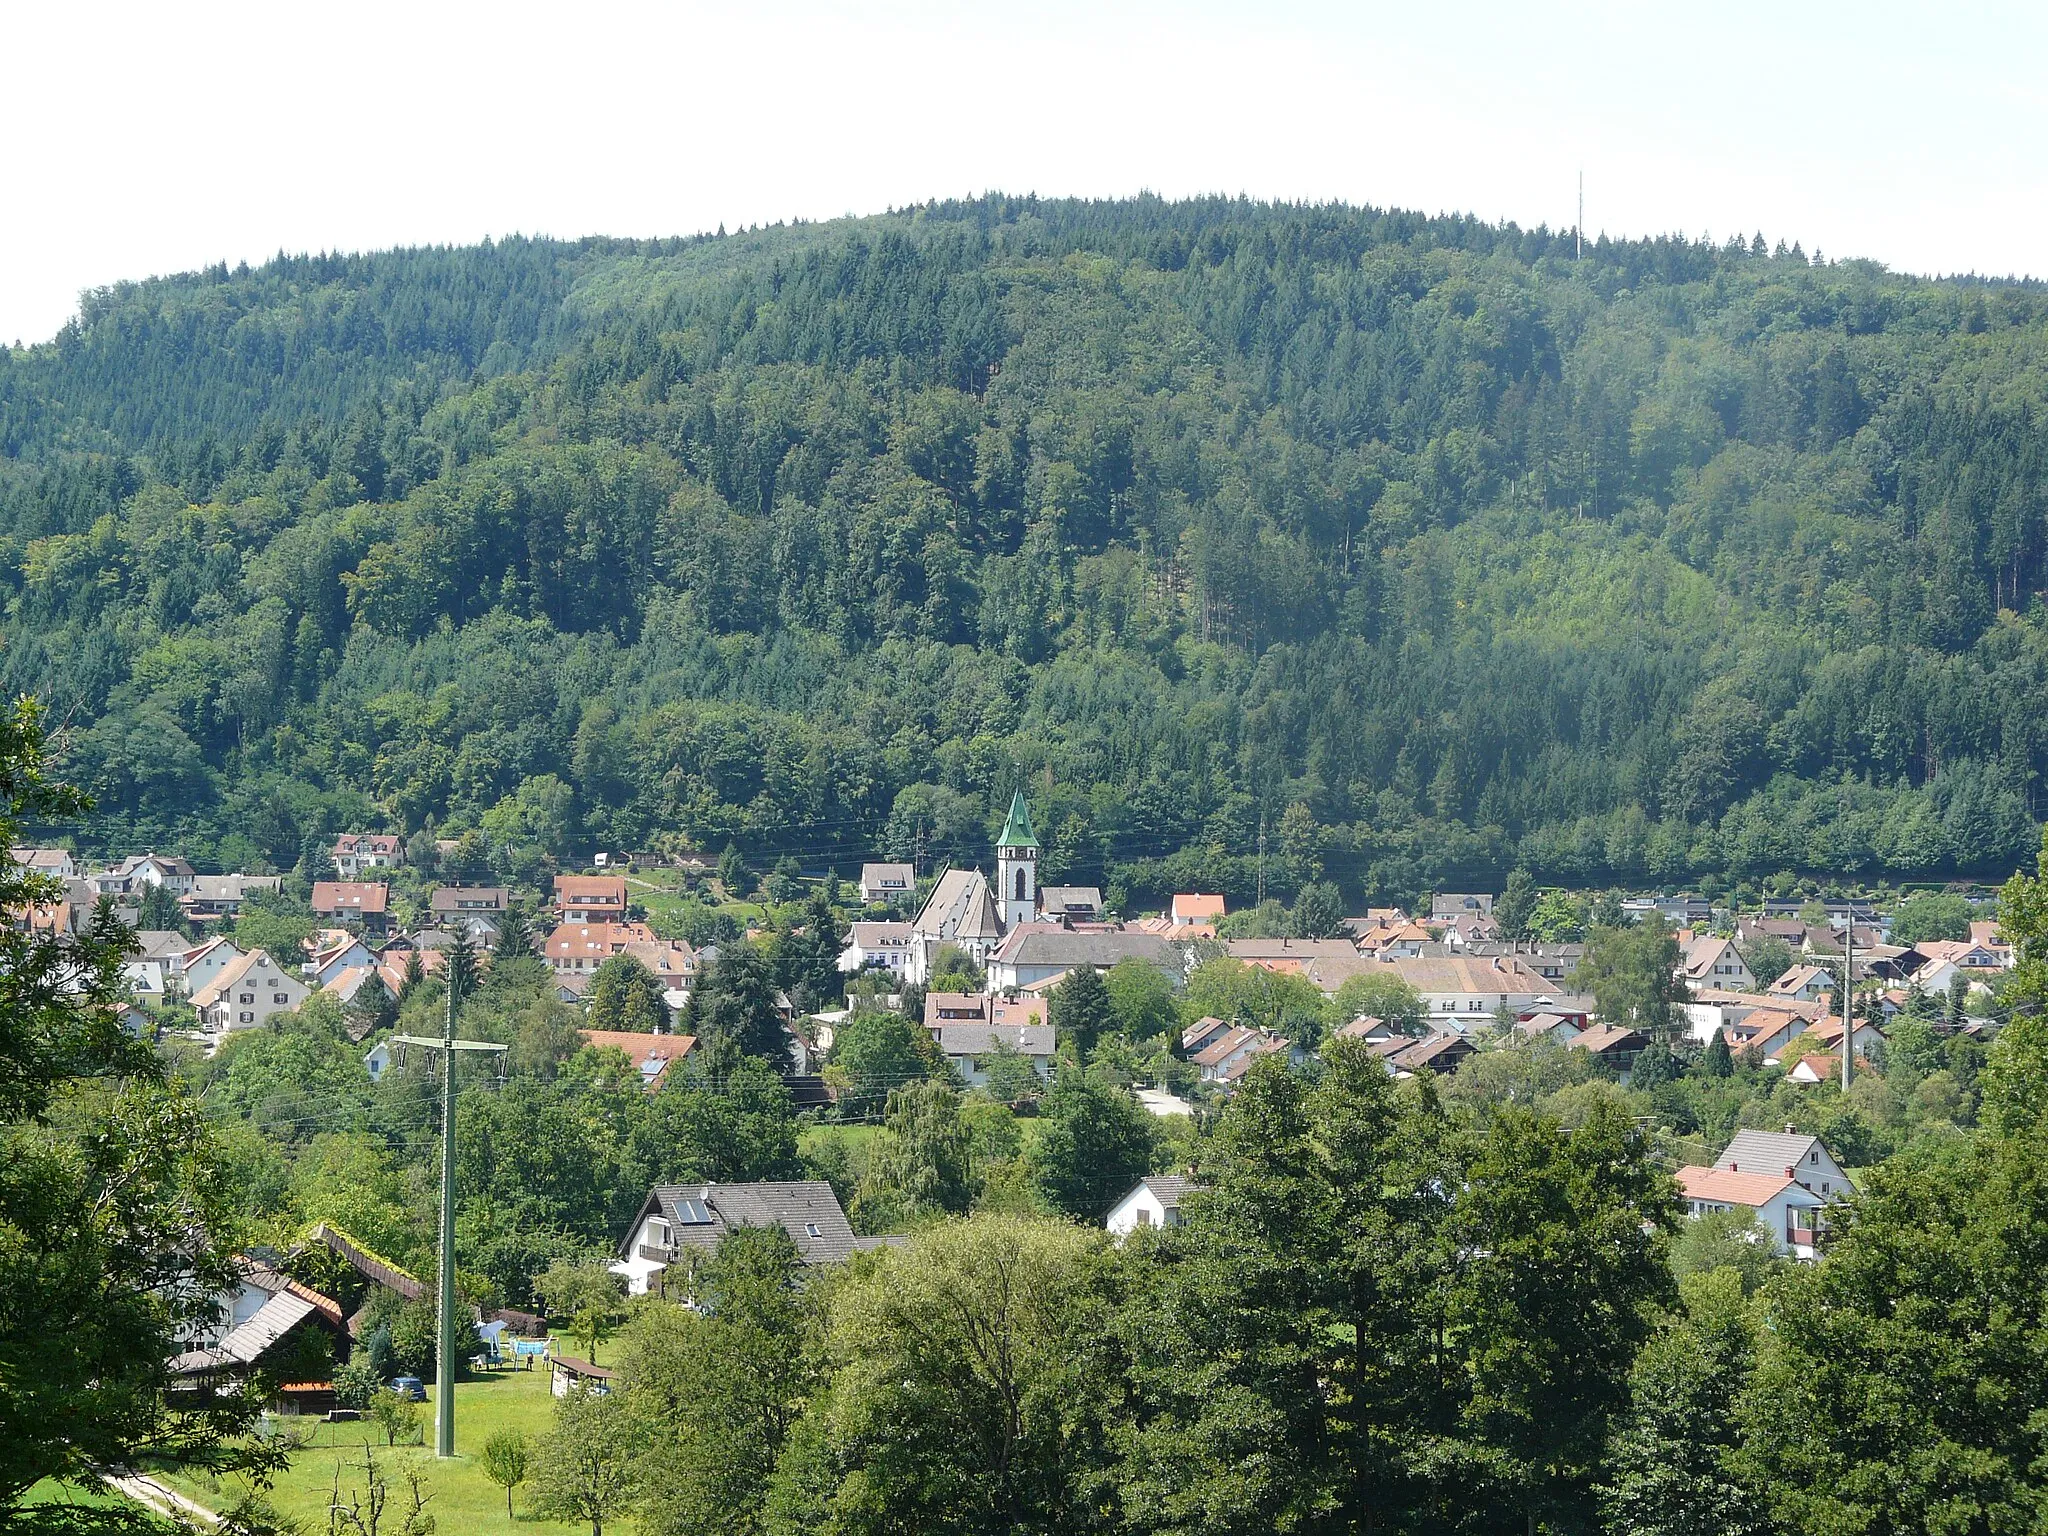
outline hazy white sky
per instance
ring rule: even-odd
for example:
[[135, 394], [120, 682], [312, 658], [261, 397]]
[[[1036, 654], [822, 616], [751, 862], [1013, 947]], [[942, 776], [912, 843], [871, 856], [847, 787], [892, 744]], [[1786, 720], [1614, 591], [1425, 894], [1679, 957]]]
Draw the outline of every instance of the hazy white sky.
[[348, 5], [13, 0], [0, 33], [0, 338], [46, 339], [90, 285], [289, 251], [473, 240], [502, 233], [652, 235], [852, 212], [989, 189], [1095, 195], [1206, 192], [1376, 203], [1568, 226], [1582, 166], [1590, 231], [1756, 231], [1914, 271], [2048, 272], [2047, 13], [2039, 6], [1748, 3], [1682, 6], [1449, 3], [936, 4], [914, 0], [738, 6], [610, 0], [557, 4], [360, 0]]

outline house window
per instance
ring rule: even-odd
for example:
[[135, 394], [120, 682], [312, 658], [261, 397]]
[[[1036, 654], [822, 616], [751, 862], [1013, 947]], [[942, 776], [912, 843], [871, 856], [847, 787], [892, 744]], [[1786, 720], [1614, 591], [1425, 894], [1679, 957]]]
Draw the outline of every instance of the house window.
[[1026, 887], [1027, 875], [1024, 869], [1020, 868], [1016, 871], [1015, 882], [1015, 899], [1021, 901], [1026, 899], [1027, 893]]
[[288, 994], [280, 993], [273, 993], [273, 1003], [279, 1005], [288, 1005], [290, 1000]]
[[246, 1023], [250, 1023], [254, 1022], [254, 1013], [247, 1011], [239, 1012], [238, 1018], [239, 1022]]
[[239, 1003], [249, 1004], [254, 1002], [254, 994], [241, 994], [238, 999]]
[[821, 1238], [822, 1234], [819, 1224], [814, 1222], [807, 1222], [805, 1226], [805, 1234], [808, 1239], [816, 1240]]

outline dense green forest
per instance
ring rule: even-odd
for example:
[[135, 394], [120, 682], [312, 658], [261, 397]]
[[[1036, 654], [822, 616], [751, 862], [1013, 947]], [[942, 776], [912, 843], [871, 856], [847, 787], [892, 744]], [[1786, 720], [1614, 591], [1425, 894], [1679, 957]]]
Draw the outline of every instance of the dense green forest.
[[177, 845], [203, 865], [292, 865], [310, 840], [346, 826], [483, 831], [509, 862], [666, 840], [841, 866], [874, 850], [975, 858], [1013, 782], [1030, 780], [1050, 878], [1098, 880], [1137, 903], [1195, 877], [1249, 897], [1263, 831], [1275, 886], [1326, 877], [1369, 899], [1528, 868], [1560, 882], [1720, 881], [1794, 869], [1898, 878], [2007, 873], [2032, 848], [2048, 749], [2048, 466], [2035, 420], [2048, 401], [2048, 291], [2026, 284], [1917, 280], [1756, 240], [1612, 242], [1392, 211], [1209, 201], [1058, 202], [990, 197], [866, 219], [665, 242], [587, 240], [280, 259], [99, 290], [52, 344], [0, 353], [0, 685], [51, 700], [69, 775], [94, 791], [101, 815], [76, 835], [111, 849]]

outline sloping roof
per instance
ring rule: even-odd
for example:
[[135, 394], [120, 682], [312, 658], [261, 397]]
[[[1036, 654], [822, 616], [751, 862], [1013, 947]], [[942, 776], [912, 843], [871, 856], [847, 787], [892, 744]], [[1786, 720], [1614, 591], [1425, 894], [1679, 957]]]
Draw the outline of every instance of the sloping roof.
[[915, 882], [914, 867], [911, 863], [869, 862], [862, 865], [859, 882], [862, 887], [899, 888], [907, 891], [913, 888]]
[[361, 1247], [341, 1230], [323, 1222], [314, 1227], [308, 1235], [309, 1239], [328, 1248], [361, 1275], [409, 1300], [418, 1301], [426, 1292], [425, 1286], [417, 1277]]
[[253, 1364], [284, 1335], [318, 1310], [312, 1301], [288, 1288], [272, 1294], [248, 1320], [233, 1329], [213, 1348], [187, 1351], [174, 1359], [169, 1366], [174, 1375], [192, 1374], [209, 1370]]
[[216, 876], [198, 874], [194, 877], [189, 897], [193, 902], [218, 901], [240, 901], [253, 891], [277, 891], [281, 886], [281, 877], [234, 873]]
[[1398, 1068], [1412, 1072], [1420, 1068], [1439, 1070], [1453, 1066], [1475, 1049], [1461, 1034], [1441, 1033], [1413, 1043], [1391, 1054], [1390, 1059]]
[[1100, 889], [1096, 887], [1066, 886], [1041, 886], [1040, 891], [1041, 906], [1049, 913], [1066, 911], [1069, 907], [1077, 910], [1100, 911], [1103, 904]]
[[[671, 1248], [713, 1249], [726, 1232], [742, 1226], [783, 1226], [806, 1263], [836, 1262], [855, 1250], [856, 1240], [830, 1185], [823, 1180], [655, 1186], [626, 1240], [631, 1243], [651, 1205], [657, 1205], [671, 1228]], [[684, 1221], [677, 1204], [690, 1199], [704, 1206], [710, 1221]], [[814, 1226], [819, 1236], [809, 1235]]]
[[1034, 1024], [1011, 1026], [973, 1021], [949, 1021], [931, 1025], [931, 1031], [942, 1052], [948, 1056], [979, 1056], [995, 1051], [999, 1042], [1026, 1056], [1051, 1056], [1054, 1051], [1054, 1030], [1050, 1025]]
[[1027, 803], [1019, 788], [1013, 794], [1013, 800], [1005, 823], [996, 840], [997, 848], [1010, 848], [1037, 849], [1039, 845], [1034, 835]]
[[1227, 951], [1231, 958], [1251, 962], [1263, 960], [1288, 959], [1303, 960], [1315, 958], [1353, 959], [1358, 955], [1355, 941], [1344, 939], [1278, 939], [1236, 939], [1227, 942]]
[[943, 942], [957, 940], [993, 940], [1001, 936], [1004, 927], [985, 878], [973, 869], [949, 869], [941, 875], [912, 925], [915, 933], [934, 937]]
[[1073, 967], [1086, 964], [1107, 970], [1124, 958], [1135, 958], [1176, 974], [1180, 968], [1174, 944], [1161, 936], [1140, 932], [1075, 932], [1049, 924], [1018, 925], [1005, 939], [991, 960], [1016, 965]]
[[1241, 1052], [1256, 1049], [1266, 1038], [1265, 1031], [1249, 1026], [1237, 1026], [1214, 1038], [1190, 1059], [1195, 1065], [1205, 1067], [1214, 1066]]
[[510, 893], [506, 887], [468, 887], [443, 885], [435, 887], [430, 898], [430, 908], [437, 912], [501, 912], [509, 905]]
[[311, 909], [317, 914], [325, 912], [358, 912], [374, 915], [385, 914], [388, 908], [388, 885], [380, 882], [322, 881], [314, 883], [310, 903]]
[[609, 876], [557, 875], [554, 881], [554, 890], [558, 904], [573, 904], [611, 897], [613, 904], [623, 907], [627, 897], [627, 885], [623, 876]]
[[849, 927], [849, 942], [865, 950], [904, 947], [910, 942], [912, 932], [910, 923], [896, 921], [855, 921]]
[[274, 964], [265, 950], [257, 949], [240, 956], [226, 965], [192, 1000], [194, 1007], [202, 1010], [216, 1003], [248, 974], [260, 964], [267, 964], [277, 971], [281, 982], [304, 990], [304, 983]]
[[1213, 922], [1223, 917], [1226, 909], [1225, 897], [1220, 894], [1180, 893], [1173, 896], [1169, 914], [1183, 923], [1194, 922]]
[[1688, 1166], [1677, 1170], [1676, 1177], [1682, 1192], [1688, 1198], [1753, 1208], [1765, 1205], [1796, 1182], [1780, 1174], [1740, 1172], [1725, 1169]]
[[1212, 1040], [1229, 1028], [1223, 1019], [1213, 1016], [1203, 1016], [1182, 1032], [1182, 1050], [1188, 1051], [1197, 1049], [1206, 1041]]
[[620, 1049], [641, 1073], [647, 1088], [652, 1089], [662, 1080], [671, 1064], [688, 1056], [697, 1046], [697, 1038], [692, 1035], [657, 1034], [625, 1031], [609, 1031], [584, 1029], [577, 1031], [587, 1047], [598, 1049]]
[[1779, 1176], [1788, 1168], [1799, 1169], [1815, 1148], [1825, 1149], [1816, 1137], [1796, 1132], [1782, 1133], [1757, 1130], [1743, 1130], [1736, 1133], [1715, 1163], [1717, 1169], [1751, 1171]]
[[1148, 1175], [1140, 1181], [1167, 1210], [1177, 1208], [1185, 1194], [1198, 1187], [1193, 1180], [1181, 1175]]
[[1593, 1024], [1566, 1043], [1568, 1048], [1583, 1050], [1595, 1055], [1603, 1055], [1609, 1052], [1639, 1051], [1646, 1047], [1648, 1040], [1640, 1032], [1623, 1027], [1604, 1024]]

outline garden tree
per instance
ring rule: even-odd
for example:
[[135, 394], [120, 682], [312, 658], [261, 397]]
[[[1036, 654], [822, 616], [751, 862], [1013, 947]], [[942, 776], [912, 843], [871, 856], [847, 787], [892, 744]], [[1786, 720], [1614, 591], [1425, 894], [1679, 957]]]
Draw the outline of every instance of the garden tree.
[[1534, 906], [1527, 922], [1528, 936], [1542, 943], [1576, 942], [1585, 935], [1585, 913], [1580, 903], [1566, 892], [1552, 889], [1543, 893]]
[[1839, 1214], [1825, 1261], [1766, 1291], [1765, 1344], [1745, 1405], [1745, 1468], [1763, 1489], [1780, 1527], [1801, 1530], [2025, 1530], [2044, 1518], [2038, 1427], [2048, 1413], [2048, 1361], [2041, 1273], [2048, 1242], [2048, 1202], [2039, 1173], [2043, 1148], [2039, 1120], [2001, 1093], [1993, 1124], [2007, 1127], [1978, 1140], [1924, 1143], [1866, 1174], [1853, 1212]]
[[479, 983], [480, 963], [475, 947], [464, 932], [457, 930], [443, 953], [443, 973], [446, 981], [455, 987], [458, 1001], [465, 1000], [474, 994]]
[[584, 1352], [584, 1358], [596, 1365], [596, 1349], [615, 1325], [624, 1306], [619, 1280], [599, 1258], [584, 1262], [558, 1259], [532, 1281], [534, 1294], [552, 1316], [568, 1319], [570, 1332]]
[[1100, 1036], [1115, 1029], [1117, 1022], [1113, 998], [1100, 973], [1092, 965], [1082, 964], [1069, 970], [1046, 996], [1046, 1019], [1055, 1031], [1055, 1039], [1075, 1052], [1084, 1061]]
[[[259, 1406], [256, 1394], [205, 1389], [167, 1398], [167, 1362], [212, 1317], [215, 1297], [234, 1290], [232, 1192], [224, 1187], [207, 1119], [148, 1047], [121, 1030], [115, 1004], [125, 993], [119, 967], [133, 949], [128, 931], [103, 901], [77, 937], [0, 928], [0, 1340], [0, 1525], [19, 1519], [26, 1491], [41, 1479], [92, 1485], [103, 1468], [149, 1456], [219, 1472], [270, 1469], [278, 1458], [266, 1445], [241, 1439]], [[23, 820], [81, 817], [91, 802], [49, 776], [39, 710], [24, 699], [0, 715], [0, 906], [15, 912], [61, 899], [61, 883], [30, 873], [5, 853], [19, 844]]]
[[397, 1003], [402, 1008], [423, 985], [426, 979], [426, 972], [422, 954], [417, 948], [407, 951], [406, 960], [402, 971]]
[[525, 907], [520, 902], [510, 901], [497, 919], [498, 935], [493, 954], [499, 961], [516, 956], [530, 956], [535, 950], [535, 935]]
[[985, 974], [966, 951], [952, 944], [942, 944], [934, 954], [926, 990], [930, 992], [957, 992], [974, 993], [982, 991], [986, 983]]
[[1340, 891], [1333, 883], [1318, 881], [1306, 885], [1299, 894], [1290, 915], [1290, 925], [1295, 936], [1310, 939], [1330, 938], [1341, 934], [1346, 914], [1345, 905]]
[[138, 905], [137, 927], [144, 931], [163, 931], [182, 932], [184, 928], [184, 917], [175, 896], [160, 884], [146, 883]]
[[1496, 899], [1493, 914], [1501, 938], [1513, 941], [1525, 941], [1532, 937], [1531, 924], [1539, 898], [1535, 880], [1528, 869], [1519, 867], [1508, 874], [1504, 892]]
[[1777, 1256], [1767, 1232], [1752, 1209], [1738, 1207], [1731, 1210], [1707, 1213], [1682, 1225], [1670, 1251], [1673, 1273], [1682, 1283], [1690, 1276], [1728, 1270], [1735, 1274], [1744, 1296], [1757, 1294], [1772, 1276], [1783, 1272], [1790, 1262]]
[[1707, 1076], [1726, 1079], [1733, 1074], [1733, 1060], [1729, 1045], [1724, 1031], [1717, 1029], [1702, 1054], [1701, 1069]]
[[797, 1149], [796, 1110], [788, 1087], [780, 1075], [764, 1062], [747, 1058], [716, 1086], [694, 1071], [669, 1070], [630, 1133], [634, 1188], [660, 1183], [780, 1181], [798, 1177], [801, 1165]]
[[516, 1430], [502, 1428], [487, 1437], [480, 1460], [481, 1469], [490, 1481], [504, 1489], [508, 1521], [514, 1519], [513, 1490], [526, 1480], [530, 1468], [532, 1448], [527, 1436]]
[[976, 1059], [983, 1080], [974, 1091], [999, 1104], [1013, 1106], [1038, 1097], [1044, 1090], [1044, 1079], [1033, 1061], [1001, 1036], [992, 1039], [988, 1049]]
[[926, 1077], [946, 1075], [950, 1068], [929, 1032], [898, 1013], [864, 1010], [848, 1017], [838, 1028], [828, 1060], [842, 1092], [841, 1104], [849, 1114], [868, 1114], [882, 1106], [890, 1092]]
[[1326, 1007], [1323, 995], [1313, 982], [1297, 974], [1281, 974], [1224, 956], [1203, 961], [1189, 978], [1181, 1000], [1191, 1019], [1206, 1016], [1277, 1030], [1313, 1043]]
[[805, 1312], [817, 1302], [798, 1282], [803, 1263], [794, 1242], [780, 1226], [737, 1228], [726, 1236], [697, 1275], [699, 1309], [653, 1304], [637, 1314], [623, 1342], [619, 1384], [635, 1423], [640, 1462], [638, 1528], [652, 1536], [711, 1536], [759, 1531], [769, 1479], [795, 1420], [815, 1389], [819, 1362], [810, 1342], [813, 1324]]
[[317, 926], [306, 909], [288, 898], [273, 892], [258, 891], [248, 894], [234, 922], [232, 938], [245, 951], [263, 949], [274, 957], [292, 957], [304, 953], [305, 942], [312, 936]]
[[1425, 1078], [1400, 1088], [1358, 1042], [1338, 1038], [1326, 1050], [1326, 1075], [1315, 1086], [1274, 1059], [1253, 1066], [1205, 1150], [1204, 1189], [1184, 1202], [1182, 1225], [1164, 1232], [1155, 1270], [1138, 1269], [1126, 1308], [1138, 1408], [1126, 1453], [1125, 1505], [1136, 1528], [1179, 1533], [1401, 1526], [1428, 1505], [1427, 1437], [1448, 1428], [1443, 1294], [1457, 1260], [1445, 1228], [1456, 1165], [1451, 1128]]
[[1930, 940], [1967, 940], [1970, 936], [1970, 924], [1978, 913], [1967, 897], [1952, 893], [1923, 893], [1906, 898], [1891, 915], [1890, 942], [1901, 945], [1911, 945]]
[[1797, 957], [1790, 944], [1777, 936], [1765, 933], [1737, 946], [1739, 956], [1760, 987], [1767, 987], [1796, 963]]
[[1678, 1216], [1672, 1185], [1624, 1110], [1603, 1102], [1571, 1133], [1538, 1112], [1507, 1105], [1492, 1118], [1464, 1164], [1462, 1189], [1449, 1225], [1460, 1252], [1474, 1256], [1452, 1289], [1445, 1324], [1464, 1354], [1458, 1423], [1475, 1454], [1466, 1507], [1493, 1507], [1498, 1530], [1519, 1510], [1530, 1529], [1589, 1518], [1593, 1481], [1611, 1421], [1628, 1403], [1630, 1364], [1651, 1329], [1650, 1308], [1672, 1296], [1663, 1240]]
[[884, 1232], [968, 1210], [974, 1192], [969, 1131], [961, 1116], [959, 1095], [947, 1083], [927, 1078], [889, 1091], [883, 1133], [873, 1149], [851, 1214], [861, 1231]]
[[686, 1006], [679, 1027], [681, 1033], [696, 1035], [712, 1072], [717, 1076], [736, 1069], [739, 1057], [752, 1057], [780, 1067], [788, 1061], [787, 1034], [778, 1003], [776, 984], [766, 957], [751, 943], [740, 941], [721, 945], [713, 962], [702, 972]]
[[1691, 1274], [1680, 1283], [1681, 1307], [1652, 1337], [1630, 1368], [1629, 1408], [1616, 1427], [1599, 1496], [1605, 1529], [1645, 1536], [1760, 1536], [1771, 1530], [1760, 1495], [1732, 1465], [1741, 1436], [1736, 1411], [1757, 1354], [1757, 1328], [1746, 1302], [1748, 1290], [1738, 1270], [1725, 1268]]
[[1162, 1035], [1176, 1037], [1180, 1027], [1172, 982], [1155, 966], [1127, 956], [1102, 975], [1116, 1029], [1129, 1040], [1142, 1041]]
[[735, 844], [728, 843], [718, 862], [718, 879], [728, 898], [734, 900], [743, 899], [751, 888], [751, 878], [745, 861]]
[[775, 955], [777, 975], [800, 1007], [815, 1009], [833, 1004], [843, 997], [844, 979], [837, 962], [845, 947], [846, 929], [822, 890], [808, 904], [800, 928], [779, 936]]
[[1114, 1084], [1098, 1072], [1063, 1063], [1042, 1103], [1043, 1130], [1028, 1153], [1032, 1179], [1053, 1207], [1075, 1218], [1097, 1223], [1138, 1178], [1150, 1171], [1157, 1137], [1152, 1118], [1128, 1089]]
[[665, 1030], [670, 1020], [661, 981], [641, 961], [630, 955], [614, 955], [601, 962], [593, 973], [585, 997], [587, 1027], [596, 1030], [652, 1033]]
[[1589, 934], [1573, 985], [1593, 995], [1600, 1018], [1612, 1024], [1644, 1030], [1654, 1036], [1668, 1035], [1674, 1026], [1674, 1008], [1684, 1000], [1684, 984], [1678, 977], [1679, 951], [1675, 938], [1659, 918], [1625, 929], [1593, 929]]
[[368, 1406], [372, 1420], [386, 1437], [387, 1447], [395, 1447], [401, 1443], [413, 1444], [421, 1438], [421, 1415], [418, 1402], [394, 1389], [387, 1387], [374, 1393]]
[[801, 866], [793, 856], [785, 855], [777, 860], [766, 884], [770, 900], [778, 904], [786, 903], [794, 899], [798, 891], [798, 881], [801, 874]]
[[398, 1014], [396, 1002], [388, 991], [380, 975], [373, 972], [362, 979], [354, 994], [343, 1007], [343, 1021], [348, 1036], [352, 1041], [359, 1042], [380, 1031], [391, 1028], [396, 1022]]
[[1400, 1033], [1421, 1034], [1428, 1023], [1426, 1001], [1414, 986], [1390, 969], [1384, 973], [1363, 973], [1346, 977], [1335, 992], [1330, 1011], [1332, 1019], [1341, 1024], [1363, 1017], [1377, 1018]]
[[1116, 1398], [1116, 1363], [1109, 1337], [1111, 1290], [1100, 1234], [1045, 1219], [987, 1214], [937, 1226], [848, 1276], [831, 1296], [826, 1385], [789, 1437], [769, 1492], [767, 1530], [919, 1531], [945, 1536], [1028, 1530], [1056, 1535], [1102, 1529], [1099, 1512], [1112, 1460], [1107, 1436]]
[[632, 1510], [638, 1493], [638, 1429], [625, 1393], [602, 1394], [577, 1388], [556, 1403], [551, 1429], [539, 1438], [530, 1474], [534, 1489], [534, 1512], [557, 1520], [590, 1522], [591, 1536], [603, 1536], [605, 1521], [618, 1519]]

